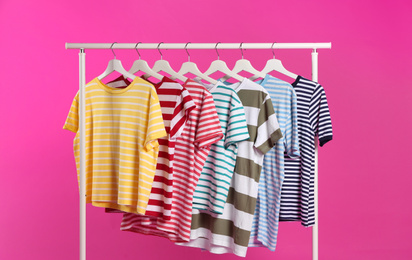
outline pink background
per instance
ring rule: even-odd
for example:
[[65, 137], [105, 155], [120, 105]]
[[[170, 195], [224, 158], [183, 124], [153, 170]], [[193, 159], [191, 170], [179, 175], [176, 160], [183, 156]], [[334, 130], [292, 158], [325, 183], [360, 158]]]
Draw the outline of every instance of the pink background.
[[[258, 0], [250, 1], [153, 1], [61, 1], [19, 1], [3, 0], [0, 4], [1, 95], [0, 196], [0, 259], [78, 259], [78, 191], [72, 147], [73, 134], [61, 129], [73, 98], [78, 88], [78, 50], [65, 50], [64, 42], [275, 42], [332, 42], [332, 50], [319, 50], [319, 81], [325, 88], [330, 106], [335, 139], [320, 150], [320, 259], [412, 259], [412, 198], [410, 194], [412, 178], [410, 153], [412, 120], [411, 107], [412, 91], [410, 77], [412, 73], [411, 1], [361, 1], [357, 0], [331, 1], [326, 0], [302, 1], [297, 0], [285, 1]], [[107, 215], [101, 209], [88, 206], [87, 227], [87, 259], [239, 259], [232, 255], [214, 255], [191, 248], [178, 247], [163, 238], [151, 237], [119, 231], [120, 215]], [[248, 249], [247, 259], [311, 259], [311, 229], [305, 229], [298, 223], [281, 223], [277, 249], [274, 253], [264, 248]], [[277, 50], [276, 55], [288, 70], [310, 78], [311, 50]], [[110, 50], [86, 50], [87, 81], [102, 73], [112, 55]], [[204, 71], [216, 56], [215, 50], [191, 50], [191, 58]], [[271, 50], [245, 50], [244, 55], [260, 70], [272, 55]], [[184, 50], [163, 50], [164, 56], [176, 70], [188, 59]], [[127, 69], [138, 56], [134, 50], [117, 50], [116, 55]], [[232, 67], [241, 54], [239, 50], [222, 50], [219, 55]], [[151, 64], [160, 57], [156, 50], [142, 50], [141, 55]]]

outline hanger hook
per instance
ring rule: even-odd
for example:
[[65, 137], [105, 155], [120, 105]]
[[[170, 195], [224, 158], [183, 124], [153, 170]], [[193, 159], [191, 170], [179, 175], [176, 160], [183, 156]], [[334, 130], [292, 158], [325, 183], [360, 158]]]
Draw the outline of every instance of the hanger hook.
[[190, 63], [190, 58], [191, 58], [189, 53], [187, 49], [187, 45], [192, 42], [188, 42], [187, 44], [186, 42], [185, 49], [186, 51], [188, 56], [188, 60]]
[[240, 43], [240, 48], [242, 56], [242, 60], [244, 58], [242, 46], [243, 44], [243, 42]]
[[159, 48], [160, 46], [163, 42], [160, 42], [157, 47], [157, 49], [161, 56], [161, 60], [163, 60], [163, 56]]
[[275, 59], [274, 48], [273, 50], [274, 44], [277, 42], [274, 42], [271, 47], [272, 52], [273, 56], [273, 59]]
[[114, 56], [114, 59], [116, 59], [116, 55], [113, 49], [114, 44], [118, 42], [113, 42], [115, 43], [112, 43], [111, 47], [110, 47]]
[[219, 44], [222, 42], [218, 42], [217, 44], [216, 42], [215, 48], [218, 58], [218, 60], [220, 60], [220, 56], [218, 52], [217, 45], [218, 47], [218, 43]]
[[139, 56], [139, 61], [141, 58], [141, 56], [137, 48], [138, 46], [141, 42], [138, 42], [135, 47], [136, 50]]

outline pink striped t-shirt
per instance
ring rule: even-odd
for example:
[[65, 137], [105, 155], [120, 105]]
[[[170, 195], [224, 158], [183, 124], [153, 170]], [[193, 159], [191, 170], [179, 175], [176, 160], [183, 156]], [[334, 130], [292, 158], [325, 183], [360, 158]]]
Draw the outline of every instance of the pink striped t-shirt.
[[191, 112], [181, 135], [176, 139], [173, 166], [173, 187], [171, 211], [171, 216], [169, 220], [159, 217], [148, 216], [125, 213], [121, 225], [121, 230], [153, 235], [165, 237], [174, 242], [180, 242], [189, 241], [190, 237], [191, 218], [193, 194], [206, 159], [210, 150], [212, 144], [224, 138], [212, 95], [200, 84], [192, 80], [188, 79], [183, 86], [188, 90], [197, 107]]

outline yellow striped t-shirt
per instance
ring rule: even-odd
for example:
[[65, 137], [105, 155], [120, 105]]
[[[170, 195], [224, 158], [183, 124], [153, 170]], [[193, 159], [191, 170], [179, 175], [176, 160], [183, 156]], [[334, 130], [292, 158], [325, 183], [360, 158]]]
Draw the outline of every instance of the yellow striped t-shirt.
[[[158, 139], [166, 135], [158, 98], [154, 86], [137, 76], [130, 85], [122, 89], [111, 88], [95, 78], [85, 86], [86, 116], [86, 202], [98, 207], [113, 208], [128, 212], [144, 214], [148, 201], [156, 168], [158, 153]], [[65, 124], [63, 128], [76, 133], [73, 144], [78, 176], [79, 178], [79, 113], [79, 92], [74, 99]]]

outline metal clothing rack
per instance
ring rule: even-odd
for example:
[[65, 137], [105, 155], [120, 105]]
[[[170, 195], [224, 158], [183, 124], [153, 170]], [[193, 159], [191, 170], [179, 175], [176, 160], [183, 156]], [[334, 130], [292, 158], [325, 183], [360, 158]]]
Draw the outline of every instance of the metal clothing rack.
[[[65, 43], [66, 49], [79, 49], [79, 74], [80, 122], [80, 191], [80, 253], [79, 260], [86, 260], [86, 196], [85, 173], [85, 82], [85, 49], [136, 49], [136, 43], [116, 43], [114, 46], [113, 43]], [[318, 54], [317, 49], [331, 49], [331, 43], [242, 43], [242, 49], [312, 49], [312, 80], [318, 83]], [[139, 43], [137, 49], [228, 49], [240, 49], [240, 43], [220, 43], [217, 47], [216, 43], [192, 43], [188, 45], [185, 43]], [[312, 260], [318, 260], [318, 228], [319, 224], [318, 217], [318, 141], [316, 137], [315, 144], [315, 183], [314, 188], [315, 224], [312, 228]]]

